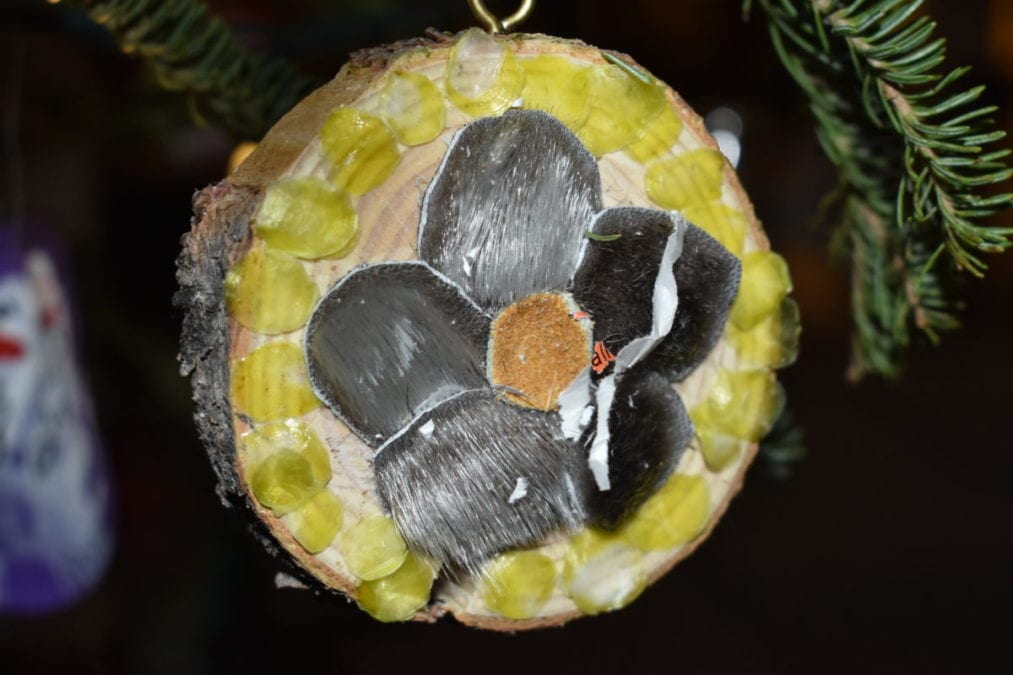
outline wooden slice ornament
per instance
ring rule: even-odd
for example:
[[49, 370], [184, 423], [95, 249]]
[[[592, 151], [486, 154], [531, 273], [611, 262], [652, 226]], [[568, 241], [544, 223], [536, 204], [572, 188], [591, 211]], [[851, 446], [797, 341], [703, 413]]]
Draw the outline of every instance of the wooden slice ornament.
[[287, 114], [228, 178], [196, 195], [194, 221], [179, 262], [180, 302], [186, 309], [180, 361], [193, 386], [200, 431], [228, 504], [247, 512], [256, 532], [302, 584], [343, 594], [380, 621], [434, 620], [448, 613], [470, 625], [509, 631], [545, 626], [623, 607], [699, 545], [724, 512], [783, 401], [772, 371], [794, 360], [799, 319], [785, 262], [769, 246], [744, 191], [699, 118], [675, 93], [627, 56], [544, 35], [499, 34], [505, 23], [443, 35], [358, 52], [338, 75]]

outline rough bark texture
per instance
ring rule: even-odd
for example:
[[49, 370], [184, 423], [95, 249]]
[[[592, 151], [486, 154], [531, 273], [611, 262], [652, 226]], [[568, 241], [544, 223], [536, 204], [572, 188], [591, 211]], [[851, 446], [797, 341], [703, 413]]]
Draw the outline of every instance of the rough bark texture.
[[242, 514], [250, 530], [270, 554], [282, 563], [284, 571], [309, 588], [333, 592], [298, 565], [278, 546], [269, 530], [253, 509], [236, 468], [236, 448], [229, 391], [230, 332], [224, 293], [224, 281], [227, 270], [248, 247], [251, 236], [249, 220], [260, 199], [260, 191], [247, 187], [234, 187], [226, 180], [196, 193], [193, 200], [192, 230], [183, 236], [181, 242], [182, 251], [176, 262], [179, 288], [173, 298], [173, 306], [184, 311], [178, 357], [181, 375], [190, 379], [193, 399], [196, 405], [194, 416], [198, 434], [206, 450], [218, 482], [216, 491], [224, 506], [235, 509]]
[[173, 300], [175, 306], [184, 310], [179, 360], [181, 374], [190, 377], [196, 409], [195, 419], [201, 440], [209, 450], [213, 468], [219, 481], [222, 496], [229, 506], [239, 505], [243, 491], [234, 466], [235, 449], [229, 393], [229, 331], [224, 296], [224, 279], [226, 271], [250, 235], [247, 221], [256, 197], [250, 189], [231, 190], [226, 180], [195, 194], [193, 230], [183, 236], [181, 254], [177, 261], [177, 278], [180, 288]]

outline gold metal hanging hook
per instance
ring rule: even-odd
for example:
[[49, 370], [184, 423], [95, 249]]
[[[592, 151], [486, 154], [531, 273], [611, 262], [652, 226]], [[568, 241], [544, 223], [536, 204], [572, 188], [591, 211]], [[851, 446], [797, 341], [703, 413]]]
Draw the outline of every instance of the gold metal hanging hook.
[[482, 22], [490, 33], [500, 33], [508, 31], [526, 19], [534, 8], [535, 0], [523, 0], [517, 11], [511, 15], [501, 20], [489, 11], [482, 0], [468, 0], [469, 5], [477, 19]]

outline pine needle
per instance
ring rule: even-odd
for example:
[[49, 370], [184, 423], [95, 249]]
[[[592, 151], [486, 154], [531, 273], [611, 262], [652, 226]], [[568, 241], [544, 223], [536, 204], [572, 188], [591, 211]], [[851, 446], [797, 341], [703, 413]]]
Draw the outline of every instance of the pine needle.
[[190, 109], [196, 119], [222, 125], [246, 140], [257, 140], [285, 113], [313, 89], [313, 82], [302, 75], [285, 60], [251, 52], [241, 45], [227, 25], [209, 12], [201, 0], [74, 0], [75, 4], [82, 6], [95, 22], [104, 26], [111, 32], [125, 53], [138, 55], [152, 66], [157, 83], [165, 89], [184, 93], [189, 97]]
[[756, 5], [766, 11], [772, 43], [785, 68], [809, 98], [822, 148], [841, 173], [837, 191], [841, 231], [835, 239], [844, 243], [851, 260], [854, 325], [851, 374], [855, 378], [872, 373], [890, 377], [899, 375], [913, 336], [920, 333], [935, 341], [941, 332], [959, 327], [956, 315], [962, 305], [954, 290], [960, 271], [981, 277], [988, 267], [980, 254], [1001, 252], [1010, 247], [1011, 229], [987, 226], [984, 221], [1013, 205], [1013, 195], [984, 190], [1011, 177], [1005, 159], [1009, 151], [986, 148], [1005, 138], [989, 118], [997, 108], [978, 104], [985, 88], [956, 89], [954, 85], [969, 69], [960, 67], [942, 75], [936, 71], [945, 59], [946, 39], [934, 37], [936, 24], [920, 12], [923, 0], [744, 0], [744, 13]]

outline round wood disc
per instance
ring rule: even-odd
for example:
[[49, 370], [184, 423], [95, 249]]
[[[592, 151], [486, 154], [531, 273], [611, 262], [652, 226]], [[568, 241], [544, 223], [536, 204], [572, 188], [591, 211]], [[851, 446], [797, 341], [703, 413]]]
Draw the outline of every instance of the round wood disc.
[[[343, 593], [380, 620], [433, 620], [447, 613], [468, 624], [504, 631], [546, 626], [624, 606], [701, 544], [728, 506], [783, 400], [772, 371], [793, 360], [799, 327], [786, 267], [770, 247], [738, 179], [699, 118], [674, 91], [629, 58], [573, 41], [539, 35], [491, 36], [473, 29], [454, 36], [438, 35], [356, 53], [336, 77], [289, 112], [229, 177], [196, 195], [194, 220], [179, 262], [177, 302], [186, 309], [181, 352], [182, 371], [192, 380], [197, 422], [227, 503], [247, 513], [255, 531], [301, 583]], [[442, 429], [418, 415], [408, 423], [360, 392], [374, 386], [378, 398], [441, 376], [446, 362], [486, 359], [487, 320], [513, 299], [493, 288], [463, 287], [448, 262], [434, 277], [429, 262], [456, 254], [440, 229], [443, 213], [474, 207], [476, 213], [497, 213], [512, 197], [498, 194], [506, 174], [464, 196], [459, 191], [485, 177], [483, 159], [462, 158], [474, 148], [493, 153], [510, 119], [524, 127], [509, 139], [536, 167], [520, 166], [516, 192], [531, 196], [525, 208], [568, 209], [575, 189], [542, 196], [526, 184], [556, 152], [555, 172], [579, 155], [572, 183], [588, 176], [592, 218], [552, 262], [561, 269], [587, 247], [622, 243], [596, 231], [610, 214], [631, 214], [702, 229], [735, 263], [732, 292], [714, 327], [716, 342], [662, 387], [661, 398], [689, 414], [688, 439], [672, 466], [659, 468], [657, 485], [605, 518], [566, 523], [524, 546], [449, 564], [395, 516], [378, 492], [379, 456]], [[401, 318], [441, 314], [454, 331], [433, 328], [426, 355], [432, 374], [399, 373], [370, 349], [405, 344], [388, 337]], [[634, 307], [638, 287], [607, 260], [590, 275], [604, 306]], [[616, 353], [567, 327], [567, 305], [549, 297], [552, 326], [605, 368]], [[531, 312], [503, 343], [518, 344], [551, 321]], [[505, 420], [555, 416], [555, 388], [544, 410], [510, 411]], [[692, 266], [696, 250], [685, 235], [680, 259]], [[507, 497], [523, 503], [526, 481], [517, 481]], [[693, 308], [681, 293], [674, 324]], [[667, 413], [643, 411], [648, 421], [664, 427]], [[557, 282], [552, 289], [568, 302], [575, 289]], [[641, 253], [662, 259], [666, 239]], [[465, 250], [458, 262], [470, 278], [473, 263]], [[462, 329], [474, 314], [486, 328]], [[469, 377], [485, 381], [484, 360]], [[388, 267], [401, 274], [390, 291]], [[415, 492], [413, 509], [430, 508]], [[561, 239], [554, 234], [539, 245], [550, 248]], [[430, 232], [420, 248], [420, 222]], [[590, 447], [594, 422], [582, 438]], [[527, 264], [512, 263], [526, 279]], [[547, 263], [528, 254], [533, 268]], [[547, 137], [525, 136], [545, 127]], [[586, 315], [574, 304], [571, 319]], [[509, 237], [498, 246], [513, 251]]]

